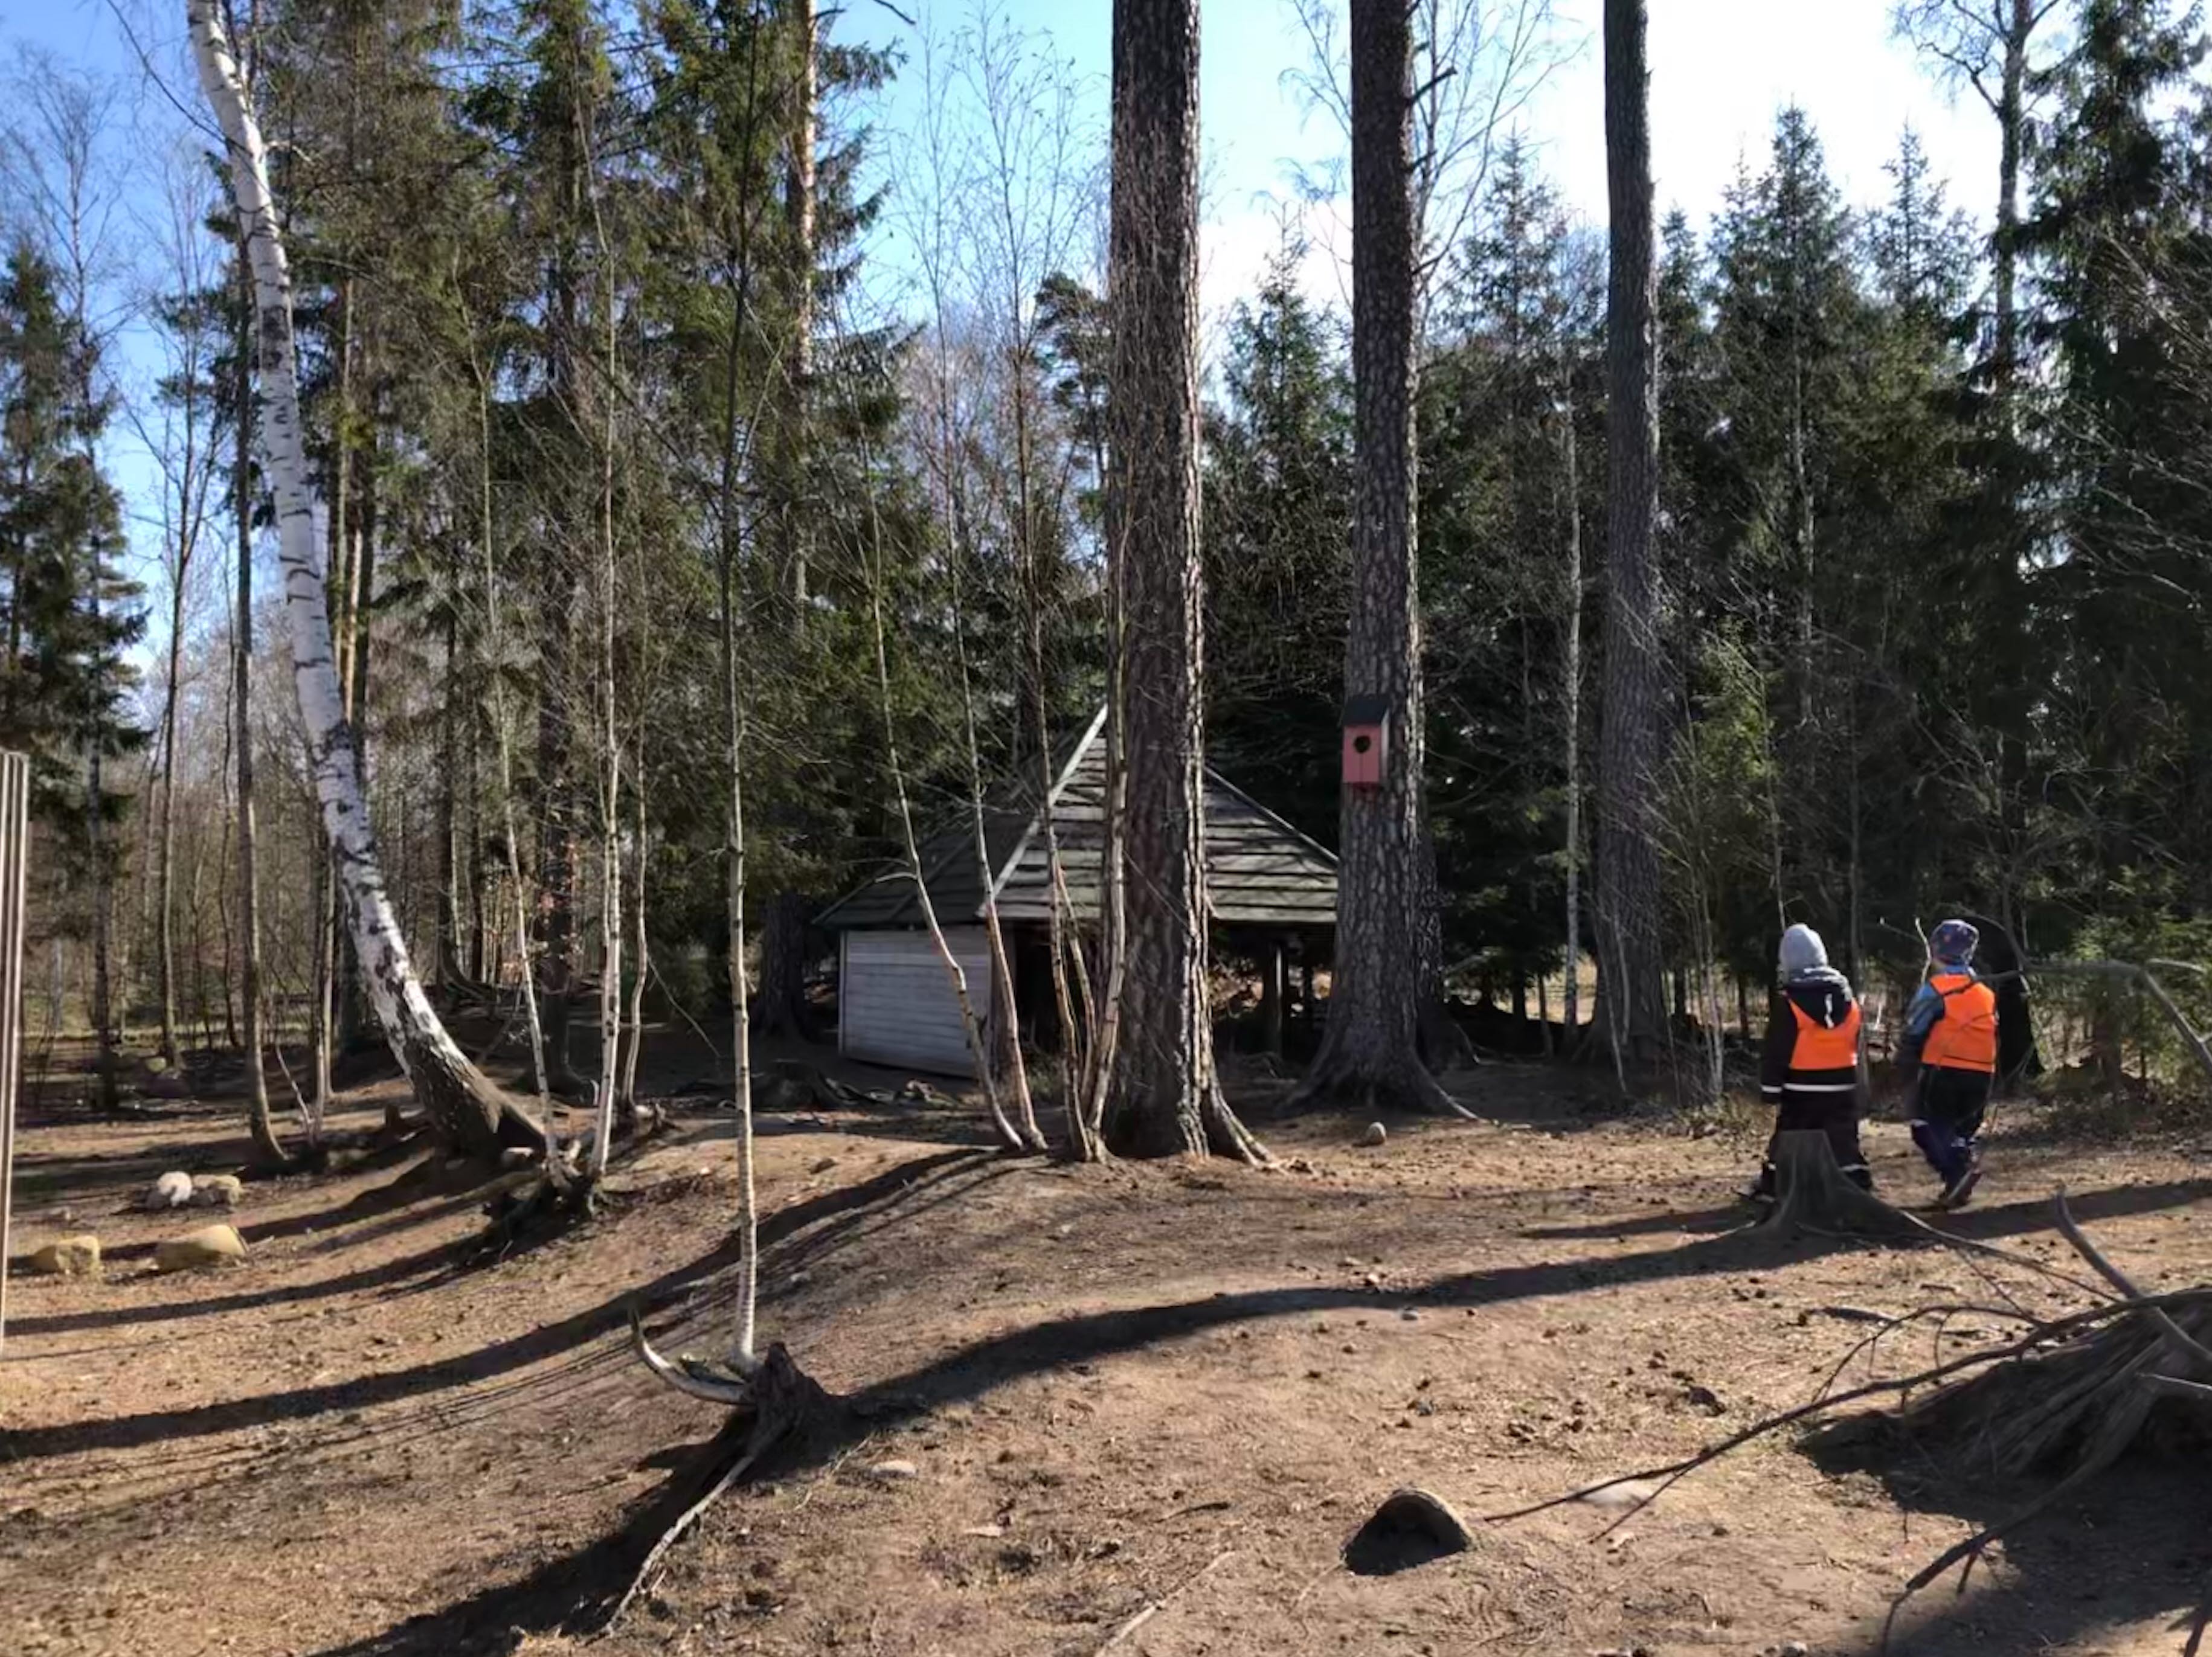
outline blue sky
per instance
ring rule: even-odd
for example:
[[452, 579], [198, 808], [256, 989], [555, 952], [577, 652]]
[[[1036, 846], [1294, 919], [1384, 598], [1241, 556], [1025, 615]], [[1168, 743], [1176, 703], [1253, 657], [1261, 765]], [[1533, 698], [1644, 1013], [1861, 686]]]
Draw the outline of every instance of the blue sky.
[[[1701, 222], [1714, 209], [1743, 157], [1758, 165], [1777, 111], [1794, 100], [1810, 112], [1845, 200], [1863, 206], [1883, 193], [1882, 169], [1908, 123], [1919, 132], [1955, 203], [1985, 222], [1995, 187], [1994, 124], [1972, 97], [1953, 100], [1930, 82], [1911, 53], [1887, 37], [1887, 0], [1658, 0], [1651, 6], [1652, 137], [1660, 210], [1680, 205]], [[1212, 316], [1247, 292], [1278, 238], [1277, 202], [1291, 197], [1293, 167], [1323, 161], [1342, 147], [1330, 116], [1310, 110], [1285, 77], [1308, 60], [1290, 0], [1202, 0], [1202, 112], [1209, 183], [1205, 260], [1206, 305]], [[1606, 215], [1601, 83], [1595, 32], [1599, 0], [1558, 0], [1557, 39], [1568, 56], [1528, 109], [1524, 129], [1570, 206], [1593, 225]], [[106, 0], [0, 0], [0, 43], [28, 42], [73, 64], [135, 78], [137, 61]], [[1095, 130], [1103, 135], [1109, 60], [1109, 0], [992, 0], [1004, 22], [1046, 38], [1080, 77]], [[846, 0], [836, 28], [912, 50], [910, 33], [873, 0]], [[893, 85], [879, 118], [888, 145], [919, 118], [918, 76]], [[943, 36], [973, 21], [977, 0], [900, 0]], [[181, 0], [124, 0], [133, 16], [153, 17], [172, 46], [181, 34]], [[146, 463], [119, 430], [113, 458], [121, 482], [135, 493], [148, 483]], [[1337, 276], [1325, 252], [1308, 270], [1309, 284], [1328, 297]], [[1323, 222], [1314, 233], [1322, 242], [1343, 234]], [[158, 102], [149, 115], [174, 119]]]
[[[1995, 191], [1996, 148], [1993, 120], [1972, 95], [1954, 101], [1930, 81], [1912, 53], [1887, 37], [1888, 0], [1656, 0], [1650, 33], [1654, 162], [1660, 211], [1680, 205], [1701, 222], [1714, 209], [1743, 157], [1759, 165], [1776, 112], [1794, 101], [1810, 112], [1845, 200], [1857, 205], [1878, 200], [1887, 186], [1882, 170], [1908, 124], [1921, 135], [1938, 175], [1950, 179], [1953, 203], [1986, 222]], [[1322, 161], [1342, 146], [1329, 115], [1310, 110], [1285, 76], [1304, 66], [1308, 52], [1290, 0], [1202, 0], [1201, 111], [1210, 184], [1205, 265], [1210, 312], [1246, 292], [1277, 238], [1275, 200], [1290, 196], [1293, 165]], [[1558, 0], [1557, 40], [1569, 56], [1528, 109], [1524, 130], [1571, 207], [1595, 226], [1607, 215], [1601, 78], [1595, 29], [1600, 0]], [[1109, 65], [1109, 0], [994, 0], [999, 15], [1020, 28], [1049, 35], [1089, 82], [1102, 112]], [[908, 32], [869, 0], [854, 0], [838, 26], [874, 41], [912, 44]], [[942, 0], [918, 15], [942, 33], [974, 17], [975, 0]], [[918, 88], [895, 85], [884, 119], [894, 128], [913, 119]]]

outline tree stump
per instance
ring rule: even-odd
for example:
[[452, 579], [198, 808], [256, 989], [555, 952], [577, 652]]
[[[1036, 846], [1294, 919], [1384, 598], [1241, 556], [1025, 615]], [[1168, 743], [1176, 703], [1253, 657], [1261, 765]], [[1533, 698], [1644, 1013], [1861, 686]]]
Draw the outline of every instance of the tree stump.
[[1819, 1131], [1793, 1131], [1780, 1134], [1775, 1142], [1776, 1200], [1772, 1211], [1753, 1229], [1765, 1234], [1787, 1235], [1801, 1230], [1876, 1236], [1901, 1235], [1916, 1229], [1910, 1218], [1844, 1176], [1826, 1135]]

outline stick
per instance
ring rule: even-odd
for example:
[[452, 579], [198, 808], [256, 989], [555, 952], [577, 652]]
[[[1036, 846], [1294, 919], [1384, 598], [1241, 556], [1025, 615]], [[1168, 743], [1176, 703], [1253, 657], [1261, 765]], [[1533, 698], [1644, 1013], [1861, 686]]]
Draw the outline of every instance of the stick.
[[1948, 1549], [1910, 1580], [1893, 1604], [1884, 1623], [1879, 1649], [1887, 1651], [1897, 1617], [1917, 1593], [1942, 1576], [1954, 1565], [1964, 1561], [1968, 1570], [1990, 1544], [2045, 1512], [2104, 1470], [2102, 1465], [2092, 1462], [2071, 1475], [2020, 1511]]
[[2212, 1404], [2212, 1385], [2154, 1373], [2141, 1378], [2143, 1385], [2151, 1391], [2163, 1395], [2185, 1399], [2194, 1402]]
[[726, 1470], [708, 1491], [684, 1512], [659, 1538], [605, 1626], [603, 1633], [611, 1633], [668, 1551], [684, 1533], [745, 1473], [768, 1446], [757, 1430], [753, 1445]]
[[[2052, 1340], [2153, 1307], [2152, 1297], [2135, 1302], [2114, 1301], [2035, 1326], [2014, 1342], [1948, 1361], [1911, 1375], [1869, 1382], [1841, 1393], [1826, 1395], [1754, 1423], [1679, 1462], [1613, 1477], [1520, 1508], [1482, 1516], [1482, 1523], [1504, 1524], [1580, 1502], [1627, 1484], [1661, 1479], [1661, 1485], [1598, 1533], [1601, 1538], [1626, 1523], [1682, 1478], [1740, 1447], [1780, 1429], [1847, 1405], [1883, 1396], [1906, 1393], [1979, 1368], [1990, 1368], [2030, 1355]], [[2202, 1298], [2203, 1290], [2155, 1297], [2158, 1304]]]
[[12, 1217], [12, 1183], [21, 1047], [21, 957], [24, 927], [25, 868], [28, 850], [27, 816], [29, 762], [26, 755], [0, 753], [0, 1342], [4, 1342], [9, 1234]]
[[1149, 1603], [1118, 1626], [1097, 1649], [1097, 1657], [1100, 1657], [1120, 1646], [1158, 1613], [1162, 1607], [1161, 1602]]
[[2208, 1348], [2185, 1331], [2161, 1308], [2149, 1304], [2140, 1290], [2092, 1243], [2071, 1217], [2063, 1187], [2053, 1199], [2057, 1223], [2068, 1241], [2093, 1268], [2124, 1296], [2130, 1306], [2141, 1306], [2160, 1332], [2182, 1355], [2212, 1370], [2212, 1348]]

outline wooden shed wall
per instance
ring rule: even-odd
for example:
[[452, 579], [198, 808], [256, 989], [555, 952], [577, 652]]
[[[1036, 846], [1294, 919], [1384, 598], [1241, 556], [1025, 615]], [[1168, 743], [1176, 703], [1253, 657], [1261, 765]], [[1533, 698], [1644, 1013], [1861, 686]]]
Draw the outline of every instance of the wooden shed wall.
[[[972, 1078], [975, 1068], [957, 995], [933, 942], [927, 932], [848, 932], [841, 938], [839, 1053], [856, 1061]], [[966, 976], [969, 1000], [979, 1019], [988, 1020], [992, 1002], [992, 978], [987, 938], [981, 927], [946, 927], [946, 938]]]

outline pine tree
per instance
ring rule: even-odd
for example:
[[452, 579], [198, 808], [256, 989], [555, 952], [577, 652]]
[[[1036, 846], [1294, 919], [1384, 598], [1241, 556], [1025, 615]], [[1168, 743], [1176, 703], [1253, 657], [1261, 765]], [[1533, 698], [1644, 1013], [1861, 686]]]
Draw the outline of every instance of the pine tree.
[[0, 282], [0, 585], [6, 634], [0, 652], [0, 745], [26, 752], [33, 758], [33, 810], [61, 853], [70, 882], [90, 888], [113, 877], [119, 865], [112, 829], [124, 820], [130, 796], [95, 776], [94, 767], [138, 751], [147, 737], [127, 713], [132, 677], [125, 656], [144, 628], [137, 586], [123, 575], [122, 500], [101, 466], [99, 446], [112, 413], [112, 400], [99, 391], [98, 347], [64, 306], [54, 267], [29, 241], [16, 242]]
[[1209, 741], [1222, 767], [1255, 796], [1325, 842], [1334, 840], [1337, 824], [1337, 693], [1341, 682], [1352, 462], [1348, 377], [1328, 319], [1302, 294], [1297, 280], [1304, 247], [1292, 237], [1271, 257], [1253, 299], [1238, 302], [1228, 322], [1223, 380], [1226, 400], [1207, 417], [1205, 531], [1208, 608]]

